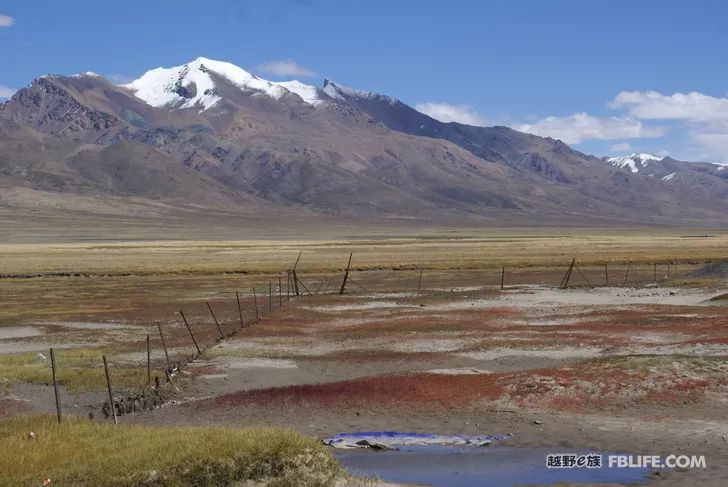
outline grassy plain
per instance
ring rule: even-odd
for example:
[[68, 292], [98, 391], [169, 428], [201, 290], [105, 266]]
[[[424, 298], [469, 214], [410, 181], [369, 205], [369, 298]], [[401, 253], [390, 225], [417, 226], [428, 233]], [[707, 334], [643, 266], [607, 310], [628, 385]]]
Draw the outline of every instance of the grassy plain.
[[[320, 444], [293, 431], [262, 429], [184, 427], [166, 428], [125, 425], [117, 427], [69, 417], [59, 426], [51, 416], [26, 416], [0, 420], [0, 484], [15, 487], [44, 485], [47, 478], [53, 486], [86, 485], [100, 487], [156, 487], [189, 485], [202, 486], [224, 486], [245, 485], [243, 481], [255, 481], [259, 485], [290, 487], [301, 485], [328, 486], [345, 477], [339, 465]], [[35, 438], [27, 437], [32, 431]]]

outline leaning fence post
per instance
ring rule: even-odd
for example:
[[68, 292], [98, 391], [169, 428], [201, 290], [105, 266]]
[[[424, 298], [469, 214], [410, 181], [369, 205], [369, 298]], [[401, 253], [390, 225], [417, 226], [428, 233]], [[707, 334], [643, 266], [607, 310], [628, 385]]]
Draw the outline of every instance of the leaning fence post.
[[102, 357], [104, 367], [108, 393], [109, 399], [110, 408], [112, 412], [114, 424], [118, 424], [118, 421], [116, 413], [115, 405], [113, 399], [112, 385], [111, 383], [106, 356], [104, 354]]
[[422, 278], [423, 274], [423, 270], [421, 269], [420, 271], [418, 283], [418, 287], [417, 288], [419, 292], [421, 290]]
[[353, 251], [350, 255], [347, 266], [345, 272], [342, 284], [340, 290], [339, 294], [344, 294], [345, 289], [348, 278], [351, 263], [353, 255]]
[[254, 305], [256, 317], [256, 323], [258, 323], [260, 322], [260, 318], [257, 300], [256, 292], [254, 287], [252, 288], [254, 300]]
[[56, 371], [56, 364], [54, 350], [53, 348], [50, 348], [50, 352], [52, 371], [52, 377], [54, 389], [55, 399], [57, 414], [57, 419], [59, 424], [61, 423], [62, 419], [61, 407], [58, 387]]
[[215, 324], [219, 332], [221, 338], [224, 338], [224, 334], [218, 321], [209, 303], [206, 300], [206, 304], [213, 318]]
[[500, 286], [500, 289], [503, 290], [504, 288], [505, 267], [505, 266], [502, 267]]
[[628, 282], [629, 273], [631, 266], [631, 262], [629, 262], [627, 268], [625, 275], [624, 284], [626, 286]]
[[147, 353], [147, 386], [151, 385], [151, 355], [150, 336], [148, 333], [146, 337]]
[[201, 350], [186, 319], [181, 309], [180, 311], [179, 311], [181, 315], [185, 325], [197, 350], [198, 354], [200, 354]]
[[236, 298], [239, 315], [240, 320], [241, 328], [245, 327], [242, 310], [240, 302], [239, 294], [240, 293], [236, 291]]
[[564, 277], [563, 278], [559, 287], [562, 289], [567, 289], [568, 285], [576, 260], [574, 257]]
[[296, 297], [300, 296], [300, 291], [299, 291], [297, 274], [295, 269], [294, 269], [290, 272], [292, 272], [292, 280]]
[[161, 341], [164, 351], [167, 365], [169, 366], [170, 365], [170, 361], [168, 352], [161, 326], [159, 323], [157, 324], [160, 336]]

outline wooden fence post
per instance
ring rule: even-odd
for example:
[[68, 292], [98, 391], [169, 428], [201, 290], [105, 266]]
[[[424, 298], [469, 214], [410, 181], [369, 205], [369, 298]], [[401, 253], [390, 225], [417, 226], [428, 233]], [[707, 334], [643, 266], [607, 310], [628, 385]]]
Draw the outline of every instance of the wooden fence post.
[[608, 268], [608, 264], [606, 263], [604, 264], [605, 276], [605, 280], [607, 287], [609, 284], [609, 279]]
[[353, 255], [353, 251], [350, 255], [347, 266], [345, 272], [342, 284], [340, 290], [339, 294], [344, 294], [345, 289], [350, 269], [350, 265], [352, 260]]
[[219, 332], [221, 338], [224, 338], [224, 334], [220, 325], [212, 309], [210, 304], [206, 300], [206, 304], [213, 318], [215, 324]]
[[631, 262], [629, 262], [627, 268], [625, 275], [624, 285], [626, 286], [628, 282], [629, 273], [631, 266]]
[[258, 323], [260, 322], [260, 318], [257, 300], [256, 292], [254, 287], [252, 288], [254, 300], [254, 305], [256, 317], [256, 323]]
[[115, 405], [113, 399], [112, 385], [111, 383], [106, 356], [104, 355], [102, 356], [107, 386], [108, 394], [109, 398], [109, 402], [112, 413], [114, 424], [118, 424], [118, 420], [117, 418]]
[[300, 292], [299, 291], [297, 274], [295, 270], [295, 269], [291, 271], [292, 273], [292, 279], [294, 287], [294, 291], [296, 296], [300, 296]]
[[198, 353], [199, 355], [201, 352], [201, 350], [194, 336], [189, 324], [186, 319], [186, 318], [181, 310], [180, 309], [180, 313], [187, 329], [193, 342]]
[[239, 297], [239, 294], [236, 290], [236, 298], [239, 315], [241, 327], [241, 329], [245, 327], [242, 310]]
[[54, 349], [50, 347], [50, 352], [52, 371], [52, 377], [54, 389], [56, 409], [57, 411], [57, 418], [59, 425], [62, 421], [62, 417], [60, 400], [57, 379], [56, 365]]
[[503, 290], [504, 290], [504, 284], [505, 270], [505, 266], [503, 266], [502, 269], [501, 276], [500, 289]]
[[279, 303], [279, 307], [282, 307], [282, 301], [283, 303], [282, 294], [282, 278], [279, 274], [278, 279], [278, 285]]
[[164, 351], [167, 365], [169, 366], [170, 365], [170, 361], [168, 352], [161, 326], [159, 323], [157, 324], [160, 336], [161, 341]]
[[417, 290], [420, 291], [421, 289], [422, 279], [423, 275], [423, 271], [421, 268], [420, 272], [419, 277]]
[[287, 301], [290, 300], [291, 280], [291, 271], [289, 270], [287, 270], [287, 286], [286, 291]]
[[272, 291], [272, 284], [269, 280], [269, 287], [268, 285], [269, 291], [269, 297], [268, 304], [269, 312], [269, 316], [272, 315], [272, 304], [273, 300]]
[[562, 279], [561, 283], [559, 287], [562, 289], [567, 289], [568, 285], [573, 268], [575, 264], [576, 259], [574, 257], [565, 275]]
[[147, 351], [147, 386], [151, 385], [151, 353], [150, 336], [148, 333], [146, 337]]
[[657, 262], [654, 262], [653, 279], [656, 284], [657, 281]]

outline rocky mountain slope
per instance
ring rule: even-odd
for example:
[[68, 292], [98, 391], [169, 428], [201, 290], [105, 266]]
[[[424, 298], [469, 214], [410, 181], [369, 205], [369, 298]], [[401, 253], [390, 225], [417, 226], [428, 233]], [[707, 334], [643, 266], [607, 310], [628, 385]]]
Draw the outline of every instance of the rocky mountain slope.
[[[71, 76], [47, 76], [37, 79], [0, 106], [0, 205], [9, 204], [2, 195], [20, 187], [65, 197], [76, 195], [137, 199], [158, 207], [160, 203], [202, 211], [219, 210], [250, 215], [264, 211], [315, 212], [351, 217], [395, 217], [440, 219], [473, 217], [506, 220], [513, 217], [570, 221], [575, 218], [620, 222], [667, 223], [676, 221], [725, 222], [724, 208], [727, 182], [717, 175], [698, 192], [690, 186], [698, 180], [670, 181], [634, 174], [574, 150], [559, 141], [521, 133], [505, 127], [476, 127], [436, 121], [391, 97], [355, 90], [327, 80], [321, 89], [298, 82], [267, 82], [232, 64], [200, 58], [180, 67], [154, 69], [128, 85], [115, 85], [93, 73]], [[22, 198], [16, 196], [11, 204], [23, 206]]]

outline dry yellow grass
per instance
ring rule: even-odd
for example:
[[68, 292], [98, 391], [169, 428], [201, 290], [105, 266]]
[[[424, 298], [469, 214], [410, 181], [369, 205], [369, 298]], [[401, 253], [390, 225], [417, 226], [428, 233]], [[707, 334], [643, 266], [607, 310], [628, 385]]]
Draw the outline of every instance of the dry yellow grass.
[[[102, 390], [105, 386], [105, 379], [100, 350], [76, 349], [56, 350], [57, 378], [59, 384], [73, 393], [79, 393], [96, 390]], [[52, 385], [52, 375], [50, 359], [41, 359], [37, 353], [21, 353], [0, 355], [0, 386], [4, 387], [19, 383], [27, 383], [39, 385]], [[112, 368], [112, 379], [115, 386], [123, 388], [142, 388], [146, 383], [146, 368], [125, 366]]]
[[[314, 440], [292, 431], [266, 429], [198, 428], [183, 427], [167, 428], [101, 424], [69, 417], [59, 426], [51, 416], [18, 417], [0, 421], [0, 485], [17, 487], [42, 485], [44, 479], [50, 479], [52, 486], [134, 487], [169, 486], [235, 486], [249, 480], [272, 486], [329, 486], [344, 477], [338, 463]], [[30, 431], [35, 433], [35, 439], [27, 438]]]
[[551, 230], [515, 233], [511, 230], [499, 232], [494, 229], [471, 237], [393, 238], [362, 240], [294, 241], [290, 240], [246, 241], [185, 241], [102, 244], [0, 244], [0, 274], [70, 273], [126, 275], [245, 273], [256, 274], [278, 272], [292, 265], [300, 249], [304, 253], [298, 268], [303, 272], [327, 272], [345, 267], [349, 252], [354, 252], [354, 266], [358, 269], [481, 269], [502, 266], [539, 266], [562, 265], [574, 256], [584, 265], [607, 263], [648, 263], [670, 259], [685, 262], [702, 262], [725, 258], [728, 245], [728, 232], [721, 232], [622, 230]]

